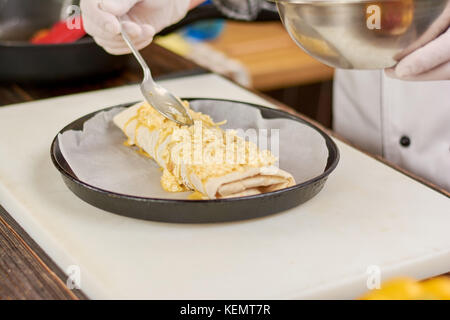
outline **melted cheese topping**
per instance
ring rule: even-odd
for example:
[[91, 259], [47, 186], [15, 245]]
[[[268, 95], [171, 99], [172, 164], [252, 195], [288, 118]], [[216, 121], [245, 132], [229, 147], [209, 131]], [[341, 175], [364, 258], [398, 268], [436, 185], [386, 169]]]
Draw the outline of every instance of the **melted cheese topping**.
[[[189, 190], [196, 190], [190, 179], [193, 174], [204, 183], [210, 178], [223, 176], [236, 171], [243, 171], [247, 168], [269, 166], [276, 162], [276, 158], [267, 150], [260, 151], [254, 143], [245, 140], [233, 131], [229, 130], [225, 131], [219, 126], [227, 122], [215, 123], [210, 116], [190, 110], [188, 102], [184, 103], [195, 124], [189, 127], [180, 125], [164, 117], [148, 104], [144, 102], [137, 112], [137, 115], [128, 120], [124, 129], [136, 119], [137, 123], [135, 130], [134, 141], [129, 140], [124, 144], [129, 146], [137, 145], [137, 136], [139, 128], [143, 126], [152, 131], [157, 130], [159, 134], [155, 147], [154, 154], [159, 158], [154, 161], [163, 160], [164, 164], [158, 163], [164, 168], [161, 180], [162, 188], [169, 192], [181, 192]], [[139, 149], [140, 154], [151, 157], [145, 150]], [[181, 171], [182, 164], [186, 171], [183, 178]], [[160, 145], [164, 146], [163, 150], [159, 150]], [[193, 197], [197, 197], [194, 192]]]
[[195, 191], [188, 196], [188, 200], [206, 200], [209, 198], [207, 197], [201, 193], [197, 191]]

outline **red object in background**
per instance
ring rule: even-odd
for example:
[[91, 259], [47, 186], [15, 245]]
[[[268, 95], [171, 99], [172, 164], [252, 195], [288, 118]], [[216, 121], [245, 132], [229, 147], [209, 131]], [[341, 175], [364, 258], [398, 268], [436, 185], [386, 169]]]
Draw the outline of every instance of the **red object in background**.
[[86, 35], [81, 18], [82, 17], [77, 17], [80, 19], [79, 28], [70, 29], [65, 21], [60, 21], [55, 24], [51, 29], [47, 30], [40, 30], [34, 35], [30, 41], [34, 44], [50, 44], [71, 43], [76, 41], [80, 39]]

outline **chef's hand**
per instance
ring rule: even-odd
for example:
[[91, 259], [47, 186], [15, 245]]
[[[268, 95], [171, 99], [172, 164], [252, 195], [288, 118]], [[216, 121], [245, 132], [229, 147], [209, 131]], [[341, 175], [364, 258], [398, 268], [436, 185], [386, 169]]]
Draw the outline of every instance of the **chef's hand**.
[[86, 0], [81, 0], [80, 4], [83, 16], [83, 21], [86, 32], [93, 36], [94, 40], [108, 52], [115, 55], [131, 53], [129, 49], [123, 40], [120, 33], [120, 24], [117, 18], [121, 17], [124, 21], [123, 26], [138, 49], [142, 49], [152, 42], [154, 35], [166, 27], [177, 22], [183, 18], [191, 7], [202, 1], [196, 0]]
[[450, 2], [443, 13], [427, 31], [424, 35], [408, 48], [399, 56], [400, 60], [396, 67], [392, 68], [386, 70], [386, 74], [391, 77], [406, 80], [418, 81], [437, 80], [450, 80]]

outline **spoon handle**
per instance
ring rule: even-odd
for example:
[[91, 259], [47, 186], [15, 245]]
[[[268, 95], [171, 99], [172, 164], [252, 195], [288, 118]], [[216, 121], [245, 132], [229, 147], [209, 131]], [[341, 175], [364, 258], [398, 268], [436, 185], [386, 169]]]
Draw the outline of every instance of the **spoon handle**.
[[126, 31], [125, 31], [123, 26], [123, 22], [119, 19], [120, 24], [121, 28], [121, 33], [124, 40], [127, 44], [131, 51], [138, 61], [142, 68], [144, 73], [144, 81], [150, 80], [153, 82], [151, 71], [144, 59], [132, 42], [129, 36]]

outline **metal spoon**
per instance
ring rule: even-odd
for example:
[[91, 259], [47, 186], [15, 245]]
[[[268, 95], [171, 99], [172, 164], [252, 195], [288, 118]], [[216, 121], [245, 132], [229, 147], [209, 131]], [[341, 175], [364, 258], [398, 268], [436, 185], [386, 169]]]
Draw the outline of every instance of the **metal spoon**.
[[123, 38], [142, 67], [144, 74], [144, 78], [140, 86], [143, 95], [147, 102], [165, 117], [181, 125], [192, 125], [193, 121], [180, 99], [161, 86], [154, 82], [150, 69], [141, 55], [132, 42], [129, 36], [124, 29], [121, 22], [121, 33]]

